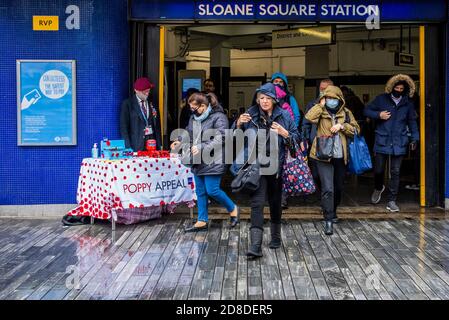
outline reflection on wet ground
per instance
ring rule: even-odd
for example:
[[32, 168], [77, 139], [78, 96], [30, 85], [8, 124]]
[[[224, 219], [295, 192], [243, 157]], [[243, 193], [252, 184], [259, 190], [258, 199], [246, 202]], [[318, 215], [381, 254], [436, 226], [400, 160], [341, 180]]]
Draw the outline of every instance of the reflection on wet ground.
[[44, 220], [0, 219], [0, 299], [255, 299], [449, 299], [449, 219], [442, 212], [428, 216], [424, 210], [412, 218], [400, 218], [394, 215], [386, 215], [381, 219], [360, 218], [343, 220], [337, 225], [333, 237], [324, 236], [320, 219], [286, 219], [282, 225], [283, 246], [276, 250], [268, 249], [270, 222], [265, 225], [263, 252], [264, 257], [258, 260], [248, 260], [245, 255], [248, 245], [249, 222], [244, 219], [236, 229], [229, 229], [225, 219], [212, 219], [208, 232], [184, 233], [182, 228], [191, 221], [176, 215], [131, 226], [118, 225], [114, 233], [107, 222], [66, 228], [58, 220]]

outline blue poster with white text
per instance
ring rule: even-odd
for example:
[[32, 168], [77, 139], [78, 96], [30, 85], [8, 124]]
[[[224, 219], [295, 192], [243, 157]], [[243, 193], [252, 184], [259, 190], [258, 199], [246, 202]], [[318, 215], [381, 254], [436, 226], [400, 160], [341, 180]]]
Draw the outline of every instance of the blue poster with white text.
[[76, 145], [75, 76], [75, 61], [40, 61], [18, 60], [18, 144], [23, 146], [28, 145]]

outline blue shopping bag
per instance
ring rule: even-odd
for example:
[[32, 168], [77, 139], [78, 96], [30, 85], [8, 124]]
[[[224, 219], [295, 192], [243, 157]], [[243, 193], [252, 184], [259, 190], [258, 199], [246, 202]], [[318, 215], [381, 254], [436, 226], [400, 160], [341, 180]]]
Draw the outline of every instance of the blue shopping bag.
[[358, 175], [364, 172], [372, 169], [372, 165], [371, 156], [367, 145], [363, 136], [360, 136], [356, 133], [351, 141], [350, 141], [348, 149], [349, 149], [349, 158], [348, 171]]

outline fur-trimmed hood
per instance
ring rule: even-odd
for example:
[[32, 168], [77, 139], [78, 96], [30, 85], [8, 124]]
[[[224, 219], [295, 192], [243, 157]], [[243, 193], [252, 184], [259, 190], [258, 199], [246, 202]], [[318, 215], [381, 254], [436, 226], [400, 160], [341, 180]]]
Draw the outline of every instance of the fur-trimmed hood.
[[403, 74], [398, 74], [390, 78], [386, 84], [385, 91], [387, 94], [391, 94], [392, 91], [394, 87], [397, 83], [401, 81], [405, 81], [408, 85], [408, 94], [411, 99], [414, 95], [416, 88], [415, 89], [415, 84], [411, 77], [407, 75]]

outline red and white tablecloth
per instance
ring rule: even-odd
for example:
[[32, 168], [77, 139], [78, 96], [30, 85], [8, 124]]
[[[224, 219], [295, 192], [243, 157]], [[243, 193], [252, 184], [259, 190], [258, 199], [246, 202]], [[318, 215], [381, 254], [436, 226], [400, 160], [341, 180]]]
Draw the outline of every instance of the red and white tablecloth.
[[178, 157], [164, 158], [155, 158], [140, 157], [131, 159], [115, 160], [110, 160], [87, 158], [82, 160], [77, 193], [77, 202], [79, 206], [67, 213], [71, 215], [90, 216], [101, 219], [110, 219], [113, 209], [118, 215], [122, 212], [128, 212], [136, 209], [149, 207], [159, 211], [167, 211], [172, 212], [177, 205], [186, 204], [192, 208], [196, 199], [194, 179], [190, 169], [182, 165]]

